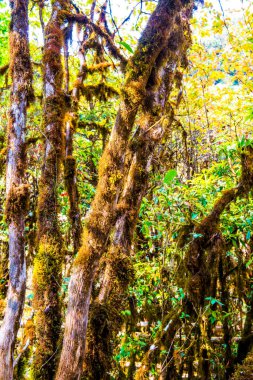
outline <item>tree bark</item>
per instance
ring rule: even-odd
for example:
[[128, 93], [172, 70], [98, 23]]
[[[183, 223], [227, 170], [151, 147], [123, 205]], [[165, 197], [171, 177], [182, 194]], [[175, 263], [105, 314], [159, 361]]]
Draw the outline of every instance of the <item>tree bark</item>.
[[83, 234], [83, 244], [76, 259], [69, 289], [69, 301], [65, 329], [63, 348], [56, 378], [58, 380], [71, 379], [75, 380], [81, 376], [84, 356], [86, 334], [91, 291], [94, 277], [100, 258], [105, 251], [111, 229], [115, 221], [116, 211], [115, 207], [119, 194], [128, 142], [139, 107], [145, 96], [145, 89], [153, 67], [159, 54], [166, 46], [177, 17], [184, 6], [181, 1], [160, 0], [147, 25], [141, 37], [136, 51], [129, 63], [126, 70], [126, 80], [122, 92], [122, 99], [113, 130], [108, 144], [102, 156], [99, 167], [99, 180], [96, 193]]
[[0, 331], [0, 380], [8, 380], [13, 378], [13, 361], [15, 342], [22, 314], [25, 296], [26, 280], [25, 245], [24, 239], [25, 217], [27, 209], [28, 193], [28, 186], [25, 180], [26, 158], [25, 140], [26, 128], [27, 108], [33, 97], [32, 86], [32, 74], [28, 38], [28, 0], [20, 0], [11, 3], [10, 46], [10, 70], [12, 81], [10, 100], [11, 104], [9, 115], [8, 136], [7, 166], [6, 173], [6, 212], [9, 228], [9, 284], [7, 296], [7, 304], [4, 315], [4, 319]]
[[38, 251], [34, 261], [33, 285], [34, 291], [34, 307], [36, 311], [35, 321], [36, 333], [36, 347], [33, 365], [33, 374], [36, 379], [52, 379], [54, 375], [58, 348], [58, 343], [61, 327], [61, 306], [60, 295], [62, 266], [63, 260], [62, 240], [58, 222], [58, 212], [57, 191], [58, 181], [63, 153], [63, 126], [66, 107], [64, 94], [62, 90], [63, 82], [63, 70], [61, 60], [61, 50], [63, 46], [63, 30], [62, 26], [64, 19], [61, 12], [68, 8], [68, 1], [56, 0], [52, 2], [52, 13], [49, 21], [45, 29], [45, 43], [43, 59], [44, 69], [43, 85], [44, 89], [44, 99], [43, 116], [45, 141], [44, 150], [44, 161], [39, 186], [38, 213]]
[[[132, 241], [142, 199], [147, 190], [149, 175], [154, 154], [162, 139], [171, 127], [174, 117], [174, 113], [168, 102], [169, 95], [175, 83], [175, 78], [181, 61], [185, 60], [185, 54], [191, 41], [188, 21], [179, 20], [169, 40], [168, 46], [159, 55], [152, 73], [147, 85], [146, 95], [140, 118], [140, 127], [137, 135], [130, 144], [129, 150], [127, 154], [130, 166], [124, 182], [122, 193], [117, 204], [117, 216], [110, 245], [108, 249], [106, 266], [100, 291], [95, 303], [95, 309], [90, 318], [98, 321], [90, 324], [95, 328], [90, 328], [86, 356], [85, 368], [91, 379], [97, 376], [96, 372], [100, 371], [100, 378], [110, 370], [110, 352], [104, 355], [105, 347], [110, 346], [113, 338], [119, 330], [120, 312], [123, 306], [122, 301], [125, 292], [133, 276], [133, 270], [130, 256]], [[104, 319], [99, 317], [99, 309], [103, 315], [105, 307], [107, 311], [107, 321], [109, 334], [102, 336], [99, 321], [104, 325]], [[96, 350], [92, 347], [96, 341]], [[115, 307], [114, 313], [110, 312]]]

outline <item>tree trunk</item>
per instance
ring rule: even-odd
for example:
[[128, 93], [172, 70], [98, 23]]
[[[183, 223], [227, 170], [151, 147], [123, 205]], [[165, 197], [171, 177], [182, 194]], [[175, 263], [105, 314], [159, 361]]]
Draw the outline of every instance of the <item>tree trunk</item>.
[[78, 104], [80, 96], [80, 87], [82, 84], [86, 74], [83, 69], [82, 71], [83, 65], [81, 65], [77, 78], [75, 85], [72, 91], [71, 108], [70, 112], [68, 112], [66, 119], [66, 124], [65, 128], [66, 134], [65, 159], [64, 169], [65, 171], [65, 185], [68, 193], [70, 210], [69, 211], [69, 216], [72, 226], [72, 234], [74, 253], [75, 255], [77, 253], [81, 245], [81, 235], [82, 233], [81, 216], [79, 204], [79, 195], [77, 186], [76, 169], [76, 161], [73, 155], [73, 137], [76, 127], [78, 120]]
[[126, 81], [122, 91], [122, 97], [114, 128], [113, 128], [109, 142], [102, 156], [99, 167], [99, 180], [97, 190], [83, 234], [83, 244], [76, 259], [69, 289], [69, 300], [62, 353], [56, 378], [57, 380], [72, 379], [78, 379], [82, 372], [91, 290], [95, 273], [100, 257], [105, 251], [111, 229], [115, 222], [116, 210], [115, 206], [118, 198], [123, 175], [123, 171], [128, 142], [139, 107], [145, 97], [145, 89], [153, 67], [160, 52], [165, 48], [179, 12], [184, 8], [181, 1], [160, 0], [141, 37], [136, 51], [129, 63], [126, 70]]
[[43, 114], [45, 143], [44, 150], [44, 161], [39, 186], [38, 213], [38, 252], [35, 258], [33, 279], [34, 295], [34, 305], [36, 312], [35, 322], [37, 343], [33, 365], [33, 371], [35, 379], [52, 379], [54, 375], [57, 356], [58, 343], [61, 327], [61, 304], [60, 299], [61, 277], [63, 259], [62, 240], [58, 223], [58, 217], [57, 188], [61, 162], [63, 153], [63, 127], [66, 108], [64, 95], [62, 90], [63, 78], [63, 70], [61, 60], [61, 50], [63, 46], [63, 37], [62, 24], [64, 20], [60, 12], [66, 9], [68, 2], [61, 0], [52, 1], [52, 12], [51, 17], [45, 29], [45, 43], [43, 59], [44, 69], [44, 105]]
[[6, 212], [9, 228], [9, 284], [7, 296], [7, 305], [5, 311], [3, 323], [0, 330], [0, 380], [8, 380], [13, 378], [13, 361], [15, 342], [22, 314], [25, 296], [26, 280], [25, 245], [24, 239], [25, 217], [27, 209], [28, 193], [28, 186], [25, 181], [26, 158], [25, 139], [26, 127], [27, 107], [33, 96], [32, 89], [32, 75], [28, 39], [28, 0], [22, 0], [11, 3], [12, 10], [11, 14], [10, 37], [10, 70], [12, 79], [12, 83], [10, 99], [11, 104], [9, 116], [8, 137], [8, 145], [6, 179]]
[[[117, 204], [117, 216], [113, 233], [112, 241], [108, 249], [106, 266], [100, 291], [96, 301], [95, 316], [93, 311], [90, 319], [95, 319], [96, 323], [90, 323], [94, 328], [90, 328], [87, 348], [85, 369], [92, 380], [98, 371], [102, 380], [102, 374], [110, 371], [110, 352], [104, 353], [106, 347], [110, 346], [113, 338], [119, 330], [120, 313], [123, 307], [122, 300], [133, 275], [133, 271], [130, 256], [132, 241], [142, 199], [146, 192], [148, 184], [149, 174], [155, 150], [172, 125], [174, 114], [168, 104], [169, 95], [173, 87], [178, 69], [185, 56], [190, 41], [188, 21], [179, 20], [169, 40], [168, 46], [159, 55], [151, 76], [148, 82], [146, 95], [140, 118], [140, 128], [135, 139], [131, 143], [127, 154], [130, 165], [124, 184], [122, 194]], [[99, 305], [102, 315], [107, 308], [107, 321], [109, 334], [105, 335], [101, 334], [101, 329], [99, 325], [99, 320], [104, 326], [104, 319], [99, 318]], [[96, 341], [96, 350], [92, 347]], [[103, 342], [103, 338], [107, 340]]]

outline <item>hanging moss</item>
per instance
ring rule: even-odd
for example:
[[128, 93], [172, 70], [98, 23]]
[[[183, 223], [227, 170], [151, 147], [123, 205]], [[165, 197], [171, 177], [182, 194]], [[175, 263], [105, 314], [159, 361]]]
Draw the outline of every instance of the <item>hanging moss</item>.
[[96, 72], [100, 73], [104, 73], [108, 68], [112, 66], [112, 63], [106, 62], [102, 62], [101, 63], [95, 64], [91, 66], [86, 66], [86, 69], [87, 73], [91, 74]]
[[119, 93], [117, 89], [112, 86], [107, 84], [103, 82], [96, 84], [86, 84], [81, 86], [80, 88], [83, 96], [85, 96], [88, 102], [89, 102], [94, 98], [98, 99], [99, 101], [104, 102], [113, 97], [119, 95]]

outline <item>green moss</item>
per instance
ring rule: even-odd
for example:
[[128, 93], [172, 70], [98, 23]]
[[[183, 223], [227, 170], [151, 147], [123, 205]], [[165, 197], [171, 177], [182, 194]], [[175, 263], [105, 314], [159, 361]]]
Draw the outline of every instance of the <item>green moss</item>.
[[[57, 357], [56, 352], [60, 333], [61, 323], [61, 304], [59, 295], [61, 280], [62, 252], [60, 244], [57, 240], [44, 238], [40, 241], [37, 255], [34, 262], [33, 287], [35, 296], [33, 304], [36, 312], [35, 317], [36, 336], [37, 338], [35, 354], [33, 365], [33, 379], [48, 379], [53, 377]], [[46, 366], [43, 364], [51, 357], [50, 363]]]
[[52, 278], [56, 273], [61, 271], [62, 257], [61, 250], [58, 242], [54, 240], [46, 241], [41, 240], [39, 244], [38, 251], [34, 261], [34, 276], [33, 281], [36, 288], [36, 294], [40, 290], [45, 290]]
[[251, 351], [246, 358], [242, 364], [238, 365], [234, 374], [232, 378], [232, 380], [248, 380], [253, 378], [253, 351]]

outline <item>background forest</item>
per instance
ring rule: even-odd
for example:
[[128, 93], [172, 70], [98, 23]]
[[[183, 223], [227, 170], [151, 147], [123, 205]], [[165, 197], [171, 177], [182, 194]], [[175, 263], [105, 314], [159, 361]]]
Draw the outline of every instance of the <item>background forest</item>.
[[[59, 380], [158, 379], [251, 379], [253, 372], [253, 198], [253, 105], [253, 6], [251, 1], [168, 1], [119, 1], [50, 1], [0, 0], [0, 284], [0, 380], [23, 379]], [[29, 22], [29, 47], [25, 36]], [[14, 34], [23, 27], [20, 39]], [[26, 261], [26, 280], [23, 270]]]

